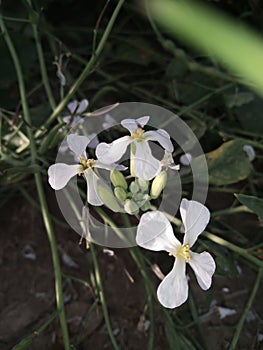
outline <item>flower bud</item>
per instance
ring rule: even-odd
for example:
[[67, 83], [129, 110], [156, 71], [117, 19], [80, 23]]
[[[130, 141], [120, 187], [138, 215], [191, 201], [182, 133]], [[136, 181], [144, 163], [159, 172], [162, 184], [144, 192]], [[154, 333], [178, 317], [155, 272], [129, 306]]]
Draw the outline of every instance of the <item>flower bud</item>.
[[110, 209], [115, 212], [119, 212], [120, 211], [120, 207], [115, 197], [110, 189], [100, 185], [99, 184], [97, 188], [99, 196], [105, 205]]
[[125, 201], [124, 208], [125, 210], [128, 214], [133, 215], [138, 213], [139, 212], [139, 208], [138, 205], [132, 200], [128, 199]]
[[116, 188], [115, 186], [114, 193], [115, 195], [119, 200], [124, 201], [127, 199], [127, 193], [124, 188], [123, 188], [119, 186], [117, 186]]
[[122, 187], [125, 191], [128, 187], [128, 186], [125, 178], [121, 172], [115, 169], [110, 171], [110, 177], [112, 184], [116, 187]]
[[150, 194], [152, 199], [154, 199], [158, 198], [165, 186], [167, 181], [167, 172], [164, 170], [163, 170], [156, 176], [152, 183], [151, 190]]

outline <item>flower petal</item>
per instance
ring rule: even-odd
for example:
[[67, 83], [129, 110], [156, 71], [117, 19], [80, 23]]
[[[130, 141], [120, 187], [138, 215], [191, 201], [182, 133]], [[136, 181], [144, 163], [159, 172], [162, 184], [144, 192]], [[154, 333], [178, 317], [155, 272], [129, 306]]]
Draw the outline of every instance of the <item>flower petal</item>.
[[90, 141], [88, 145], [89, 148], [95, 149], [99, 143], [99, 141], [96, 133], [91, 133], [93, 134], [89, 134], [87, 137], [91, 140]]
[[87, 99], [83, 99], [79, 104], [78, 108], [77, 109], [76, 114], [82, 114], [87, 108], [89, 104], [88, 100]]
[[59, 190], [65, 187], [69, 180], [80, 172], [80, 165], [76, 164], [72, 165], [68, 165], [63, 163], [58, 163], [51, 165], [48, 170], [49, 179], [48, 180], [51, 187], [56, 190]]
[[116, 140], [109, 144], [105, 143], [101, 143], [97, 146], [96, 151], [96, 155], [98, 159], [100, 162], [108, 164], [117, 162], [123, 155], [125, 152], [128, 146], [133, 140], [128, 136], [124, 136]]
[[70, 149], [75, 153], [76, 157], [85, 156], [86, 156], [86, 148], [90, 142], [90, 138], [89, 137], [75, 134], [71, 134], [67, 136], [67, 142]]
[[172, 227], [169, 221], [163, 213], [158, 211], [151, 211], [153, 212], [148, 212], [142, 215], [137, 230], [136, 241], [138, 245], [146, 249], [155, 251], [159, 251], [163, 250], [168, 252], [173, 251], [176, 247], [181, 246], [181, 244], [174, 235]]
[[140, 118], [134, 119], [125, 119], [121, 121], [121, 125], [125, 128], [129, 130], [131, 134], [133, 132], [139, 127], [143, 128], [148, 122], [150, 118], [149, 116], [145, 116]]
[[93, 204], [91, 205], [99, 206], [103, 204], [103, 202], [100, 198], [98, 194], [97, 188], [99, 181], [102, 181], [99, 178], [92, 169], [93, 168], [89, 168], [84, 171], [84, 175], [86, 179], [87, 183], [87, 199], [88, 203]]
[[210, 219], [210, 213], [207, 207], [200, 203], [196, 201], [190, 200], [190, 201], [184, 198], [181, 202], [180, 211], [185, 230], [184, 240], [183, 243], [192, 246], [198, 238], [199, 234], [203, 232], [208, 223]]
[[108, 170], [114, 170], [114, 169], [118, 170], [123, 171], [127, 169], [128, 168], [122, 165], [116, 164], [118, 163], [107, 164], [103, 163], [98, 160], [95, 160], [94, 167]]
[[155, 130], [145, 132], [144, 136], [149, 140], [154, 141], [158, 141], [162, 147], [166, 150], [170, 152], [173, 152], [174, 148], [172, 143], [170, 139], [170, 135], [164, 130], [163, 129], [159, 129], [154, 131]]
[[204, 252], [200, 254], [191, 252], [191, 258], [189, 262], [190, 265], [194, 271], [195, 274], [197, 279], [198, 283], [203, 290], [207, 290], [211, 286], [212, 278], [213, 275], [216, 267], [215, 262], [213, 258], [208, 252]]
[[174, 308], [179, 306], [183, 304], [187, 300], [188, 294], [188, 285], [187, 278], [185, 272], [186, 267], [186, 263], [184, 259], [176, 259], [175, 263], [171, 271], [163, 280], [159, 286], [157, 290], [157, 296], [159, 301], [164, 307], [169, 308]]
[[149, 145], [147, 141], [143, 141], [139, 142], [135, 142], [136, 147], [134, 157], [134, 172], [136, 176], [144, 180], [150, 180], [154, 178], [161, 170], [161, 162], [157, 159], [152, 156], [151, 150]]
[[78, 101], [76, 100], [74, 100], [70, 102], [67, 104], [67, 107], [71, 114], [74, 114], [72, 113], [76, 112], [77, 107], [78, 105]]

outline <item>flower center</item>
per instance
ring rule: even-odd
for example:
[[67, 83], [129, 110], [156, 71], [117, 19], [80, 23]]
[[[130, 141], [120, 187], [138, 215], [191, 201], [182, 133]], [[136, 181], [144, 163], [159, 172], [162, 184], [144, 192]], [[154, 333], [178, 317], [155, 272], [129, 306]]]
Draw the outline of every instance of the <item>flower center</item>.
[[136, 141], [143, 141], [145, 138], [146, 137], [142, 134], [144, 134], [144, 130], [140, 127], [139, 127], [133, 132], [132, 132], [130, 137], [134, 139], [136, 139]]
[[92, 168], [93, 167], [95, 162], [94, 159], [87, 159], [87, 158], [82, 156], [82, 157], [79, 158], [79, 161], [81, 165], [81, 170], [83, 171], [89, 168]]
[[189, 244], [188, 244], [180, 246], [176, 249], [176, 253], [175, 256], [179, 259], [185, 258], [184, 259], [187, 261], [185, 262], [189, 262], [191, 258], [190, 253], [190, 248]]

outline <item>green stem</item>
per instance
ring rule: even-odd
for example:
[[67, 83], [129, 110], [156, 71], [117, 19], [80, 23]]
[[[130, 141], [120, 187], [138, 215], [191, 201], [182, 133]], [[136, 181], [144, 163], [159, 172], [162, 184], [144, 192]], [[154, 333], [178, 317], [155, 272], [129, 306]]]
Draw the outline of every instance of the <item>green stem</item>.
[[247, 260], [251, 262], [255, 265], [261, 268], [263, 268], [263, 262], [259, 260], [255, 257], [249, 254], [246, 250], [235, 245], [229, 242], [224, 239], [206, 231], [205, 231], [201, 234], [206, 237], [212, 241], [218, 244], [227, 248], [228, 249], [233, 251], [243, 257]]
[[95, 249], [93, 245], [94, 244], [90, 244], [90, 249], [94, 265], [95, 275], [97, 285], [99, 293], [99, 298], [101, 302], [102, 307], [106, 326], [112, 343], [113, 347], [115, 350], [119, 350], [119, 347], [112, 331], [109, 315], [103, 289], [99, 267]]
[[239, 337], [241, 332], [248, 313], [252, 305], [254, 300], [261, 281], [263, 269], [261, 268], [258, 272], [258, 274], [253, 288], [246, 306], [242, 315], [237, 325], [235, 333], [232, 339], [232, 341], [230, 345], [229, 350], [235, 350], [238, 342]]
[[119, 1], [115, 9], [105, 30], [96, 50], [92, 56], [84, 69], [78, 78], [70, 89], [68, 93], [55, 109], [51, 115], [43, 126], [44, 130], [37, 132], [36, 136], [38, 137], [44, 132], [45, 132], [50, 125], [58, 116], [69, 101], [74, 95], [78, 89], [90, 73], [98, 57], [101, 53], [105, 45], [113, 26], [122, 7], [125, 1], [126, 0], [119, 0]]
[[[41, 175], [40, 173], [35, 173], [35, 180], [41, 207], [42, 215], [49, 240], [50, 244], [54, 268], [57, 307], [60, 312], [60, 321], [65, 350], [70, 350], [70, 345], [63, 300], [62, 283], [61, 272], [58, 252], [53, 228], [47, 204], [43, 186]], [[22, 70], [15, 48], [3, 21], [1, 13], [0, 15], [0, 25], [4, 39], [9, 49], [16, 70], [19, 86], [21, 100], [24, 117], [27, 124], [31, 126], [31, 120], [27, 102]], [[37, 156], [35, 141], [31, 128], [26, 125], [27, 134], [30, 141], [31, 158], [32, 164], [36, 164]]]
[[211, 217], [215, 217], [223, 215], [230, 215], [235, 213], [244, 212], [251, 212], [249, 213], [253, 212], [245, 206], [243, 205], [239, 206], [238, 207], [225, 209], [214, 212], [211, 215]]
[[[34, 35], [36, 46], [38, 57], [39, 63], [42, 79], [46, 93], [51, 109], [54, 111], [56, 106], [56, 103], [54, 98], [52, 92], [48, 77], [44, 56], [40, 37], [39, 37], [37, 25], [33, 22], [32, 23], [33, 35]], [[30, 7], [32, 7], [31, 0], [27, 0], [28, 3]]]

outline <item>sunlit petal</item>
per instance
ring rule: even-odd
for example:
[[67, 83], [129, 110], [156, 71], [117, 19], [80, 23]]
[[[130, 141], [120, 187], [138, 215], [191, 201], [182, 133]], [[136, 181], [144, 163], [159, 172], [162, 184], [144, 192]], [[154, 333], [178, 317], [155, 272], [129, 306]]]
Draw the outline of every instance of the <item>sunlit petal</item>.
[[76, 100], [72, 100], [74, 101], [69, 102], [67, 106], [68, 109], [71, 113], [72, 115], [75, 111], [76, 112], [77, 107], [78, 105], [78, 101]]
[[203, 252], [200, 254], [191, 252], [191, 258], [189, 263], [193, 270], [194, 270], [198, 283], [203, 290], [207, 290], [211, 286], [212, 278], [213, 275], [216, 267], [215, 262], [212, 256], [207, 252]]
[[98, 159], [100, 162], [108, 164], [117, 162], [123, 155], [125, 152], [128, 146], [133, 140], [128, 136], [124, 136], [116, 140], [109, 144], [105, 143], [101, 143], [97, 146], [96, 151], [96, 155]]
[[86, 154], [86, 148], [90, 141], [90, 139], [89, 137], [75, 134], [71, 134], [67, 136], [67, 142], [70, 149], [75, 153], [76, 157], [85, 156]]
[[150, 118], [149, 116], [145, 116], [140, 118], [134, 119], [125, 119], [121, 121], [121, 125], [125, 128], [129, 130], [131, 134], [133, 132], [139, 127], [143, 128], [148, 122]]
[[190, 244], [190, 248], [195, 242], [198, 237], [204, 230], [208, 223], [210, 219], [210, 213], [207, 207], [200, 203], [192, 200], [182, 199], [180, 207], [180, 211], [185, 230], [184, 240], [184, 244]]
[[89, 103], [87, 99], [82, 99], [84, 100], [80, 100], [82, 101], [80, 102], [76, 112], [78, 114], [82, 114], [85, 110], [86, 112], [87, 106], [88, 108]]
[[150, 180], [154, 178], [161, 170], [161, 162], [152, 156], [151, 150], [149, 145], [147, 141], [144, 141], [140, 142], [136, 142], [136, 147], [134, 157], [134, 172], [136, 176], [142, 179], [146, 180]]
[[149, 140], [153, 141], [157, 141], [164, 149], [170, 152], [173, 152], [174, 148], [172, 143], [170, 139], [170, 135], [164, 130], [163, 129], [159, 129], [154, 131], [152, 131], [154, 130], [145, 132], [144, 136]]
[[77, 164], [73, 165], [69, 165], [61, 163], [57, 163], [52, 165], [51, 165], [48, 170], [49, 179], [48, 180], [51, 187], [56, 190], [59, 190], [65, 187], [69, 180], [74, 176], [80, 172], [80, 165]]
[[174, 308], [179, 306], [183, 304], [187, 300], [188, 294], [188, 285], [187, 278], [185, 272], [186, 267], [186, 263], [184, 259], [176, 259], [175, 263], [171, 271], [163, 280], [159, 286], [157, 292], [157, 296], [159, 301], [164, 307], [169, 308]]
[[125, 167], [125, 166], [114, 163], [110, 164], [106, 164], [99, 161], [100, 160], [95, 160], [94, 166], [97, 168], [105, 169], [108, 170], [112, 170], [114, 169], [122, 171], [127, 169], [127, 167]]
[[151, 211], [143, 214], [140, 220], [137, 230], [136, 241], [138, 245], [146, 249], [157, 251], [162, 251], [160, 250], [169, 251], [174, 251], [175, 247], [181, 246], [181, 244], [174, 235], [172, 227], [169, 221], [164, 214], [158, 211]]
[[98, 184], [100, 180], [99, 178], [92, 169], [93, 168], [89, 168], [84, 171], [84, 175], [86, 179], [87, 183], [87, 202], [93, 205], [98, 206], [102, 205], [103, 203], [98, 194], [98, 189], [97, 191]]

